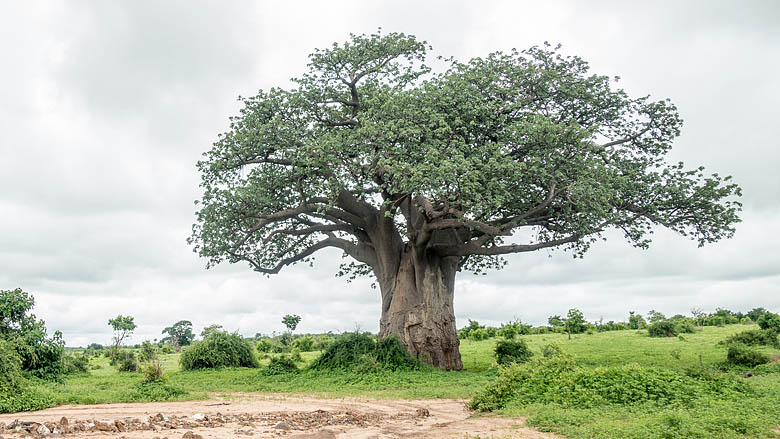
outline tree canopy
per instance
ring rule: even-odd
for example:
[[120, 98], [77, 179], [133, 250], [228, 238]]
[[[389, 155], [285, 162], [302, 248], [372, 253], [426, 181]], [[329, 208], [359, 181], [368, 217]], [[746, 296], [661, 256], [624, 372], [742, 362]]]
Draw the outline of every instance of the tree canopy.
[[631, 244], [645, 249], [653, 226], [662, 225], [703, 244], [733, 235], [740, 204], [730, 198], [741, 190], [726, 177], [705, 174], [700, 166], [688, 170], [682, 163], [667, 163], [664, 158], [683, 124], [673, 103], [633, 97], [613, 85], [618, 79], [589, 73], [589, 65], [579, 57], [561, 55], [559, 48], [547, 45], [507, 53], [497, 52], [465, 62], [451, 61], [448, 71], [434, 74], [423, 64], [428, 46], [408, 35], [394, 33], [352, 37], [349, 42], [312, 53], [308, 72], [289, 90], [274, 88], [243, 100], [245, 106], [199, 164], [204, 192], [191, 241], [209, 263], [247, 261], [257, 272], [274, 273], [326, 247], [336, 247], [356, 260], [352, 271], [365, 273], [382, 260], [378, 239], [399, 245], [407, 243], [444, 255], [461, 258], [460, 267], [476, 271], [500, 264], [495, 256], [561, 246], [581, 255], [608, 228], [620, 229]]

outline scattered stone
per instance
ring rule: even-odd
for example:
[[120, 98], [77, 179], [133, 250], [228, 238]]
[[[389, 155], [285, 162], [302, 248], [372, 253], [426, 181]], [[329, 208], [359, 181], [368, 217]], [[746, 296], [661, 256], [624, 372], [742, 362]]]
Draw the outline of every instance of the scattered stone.
[[420, 417], [429, 417], [430, 415], [430, 413], [428, 409], [424, 408], [418, 408], [416, 411], [416, 415]]
[[46, 425], [40, 424], [39, 425], [35, 430], [35, 434], [36, 433], [39, 435], [44, 435], [49, 434], [52, 432], [51, 431]]
[[290, 430], [291, 428], [291, 426], [285, 422], [280, 422], [274, 426], [275, 429], [286, 430]]
[[182, 439], [203, 439], [203, 436], [196, 434], [191, 431], [188, 431], [183, 434]]
[[749, 378], [753, 376], [754, 373], [755, 372], [751, 370], [747, 372], [744, 376], [745, 378]]
[[297, 434], [289, 437], [289, 439], [336, 439], [335, 433], [329, 430], [324, 430], [312, 433]]
[[114, 425], [117, 431], [120, 432], [127, 432], [127, 426], [123, 421], [119, 420], [115, 420]]
[[63, 427], [67, 427], [69, 425], [69, 421], [68, 420], [64, 415], [59, 421], [59, 425]]
[[192, 416], [192, 417], [193, 420], [198, 421], [203, 420], [207, 417], [203, 414], [201, 413], [197, 413]]

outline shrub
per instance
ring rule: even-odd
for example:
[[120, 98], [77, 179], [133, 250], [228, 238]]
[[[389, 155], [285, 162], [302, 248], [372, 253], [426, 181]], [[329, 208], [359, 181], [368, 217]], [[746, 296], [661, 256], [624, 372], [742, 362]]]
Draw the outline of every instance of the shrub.
[[167, 343], [163, 343], [161, 347], [160, 348], [160, 352], [164, 354], [170, 354], [174, 352], [175, 351], [173, 347]]
[[305, 336], [297, 338], [292, 345], [301, 352], [309, 352], [314, 351], [315, 339], [311, 336]]
[[299, 370], [295, 363], [293, 359], [285, 355], [280, 356], [271, 358], [269, 365], [263, 370], [263, 374], [267, 376], [281, 375], [291, 373], [297, 373]]
[[541, 350], [543, 358], [549, 358], [557, 356], [563, 355], [563, 349], [558, 345], [553, 343], [549, 343], [551, 344], [544, 345]]
[[533, 354], [529, 349], [524, 340], [501, 340], [497, 342], [494, 352], [496, 362], [500, 365], [507, 365], [513, 363], [523, 363], [529, 360]]
[[780, 343], [776, 332], [764, 329], [754, 329], [748, 330], [732, 335], [720, 344], [726, 344], [739, 343], [750, 346], [765, 345], [779, 347]]
[[752, 367], [769, 362], [769, 357], [765, 354], [762, 353], [743, 344], [735, 343], [729, 346], [727, 354], [727, 362], [732, 364], [750, 367]]
[[73, 374], [80, 374], [87, 373], [89, 368], [89, 357], [87, 353], [80, 355], [65, 355], [63, 358], [65, 369], [66, 374], [72, 375]]
[[419, 360], [412, 358], [396, 337], [386, 337], [376, 343], [369, 334], [352, 333], [341, 337], [329, 346], [322, 355], [311, 364], [310, 368], [314, 370], [355, 370], [357, 365], [365, 366], [367, 362], [371, 364], [375, 362], [378, 366], [374, 369], [389, 370], [412, 370], [421, 368], [422, 364]]
[[678, 332], [683, 333], [695, 333], [696, 329], [695, 325], [691, 322], [687, 321], [683, 321], [683, 322], [678, 323], [677, 328]]
[[677, 335], [677, 329], [676, 325], [672, 322], [668, 320], [661, 320], [651, 324], [647, 326], [648, 335], [652, 337], [672, 337]]
[[271, 352], [272, 348], [273, 348], [273, 344], [269, 339], [265, 338], [258, 340], [256, 347], [257, 348], [258, 352], [265, 353]]
[[748, 384], [731, 375], [703, 373], [694, 378], [675, 371], [656, 368], [647, 368], [634, 364], [617, 367], [586, 368], [577, 365], [569, 355], [562, 354], [548, 358], [539, 358], [524, 364], [514, 364], [500, 369], [498, 377], [475, 395], [470, 404], [473, 409], [488, 411], [504, 408], [510, 403], [514, 405], [543, 404], [556, 404], [563, 407], [590, 408], [613, 404], [630, 405], [653, 403], [661, 405], [673, 405], [690, 404], [693, 400], [705, 395], [745, 395], [753, 390]]
[[162, 381], [147, 381], [145, 380], [133, 386], [127, 397], [129, 401], [163, 401], [175, 399], [188, 393], [185, 389], [179, 386], [166, 383]]
[[472, 340], [477, 341], [485, 340], [489, 338], [489, 334], [487, 330], [484, 328], [477, 328], [477, 329], [470, 331], [469, 336]]
[[138, 362], [133, 351], [127, 350], [120, 350], [115, 355], [112, 364], [116, 366], [120, 372], [137, 372], [139, 368]]
[[225, 332], [217, 331], [207, 336], [204, 340], [194, 343], [183, 351], [180, 358], [180, 364], [183, 370], [226, 367], [258, 367], [259, 364], [254, 354], [252, 346], [237, 333], [231, 334]]
[[780, 315], [773, 313], [769, 312], [765, 312], [755, 321], [761, 329], [774, 331], [776, 333], [780, 333]]
[[149, 362], [157, 358], [157, 348], [148, 341], [143, 341], [141, 347], [140, 353], [139, 354], [139, 358], [141, 362]]
[[144, 377], [144, 382], [166, 382], [167, 378], [161, 365], [160, 361], [156, 359], [149, 362], [145, 365], [143, 369]]
[[0, 413], [6, 413], [35, 410], [46, 408], [54, 405], [54, 400], [50, 396], [29, 388], [27, 383], [21, 374], [22, 366], [22, 360], [19, 356], [14, 346], [4, 340], [0, 339]]

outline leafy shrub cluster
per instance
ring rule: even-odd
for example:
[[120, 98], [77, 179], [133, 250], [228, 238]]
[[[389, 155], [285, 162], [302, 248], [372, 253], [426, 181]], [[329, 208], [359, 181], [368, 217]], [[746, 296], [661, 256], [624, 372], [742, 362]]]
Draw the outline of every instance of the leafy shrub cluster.
[[185, 389], [179, 386], [166, 383], [165, 381], [150, 381], [144, 380], [133, 386], [127, 396], [127, 401], [165, 401], [175, 399], [188, 393]]
[[353, 333], [341, 337], [328, 347], [309, 367], [314, 370], [348, 370], [366, 372], [371, 372], [385, 370], [395, 371], [400, 370], [416, 370], [425, 366], [420, 361], [410, 356], [398, 339], [394, 337], [388, 337], [377, 342], [367, 333]]
[[202, 341], [196, 342], [182, 352], [180, 359], [181, 369], [186, 370], [226, 367], [258, 367], [259, 363], [254, 354], [252, 345], [238, 334], [230, 334], [226, 332], [217, 331], [210, 334]]
[[684, 406], [703, 396], [724, 395], [742, 395], [751, 391], [747, 384], [729, 375], [702, 373], [694, 377], [670, 370], [643, 367], [635, 364], [617, 367], [584, 368], [578, 365], [567, 354], [559, 354], [546, 358], [539, 358], [522, 365], [516, 364], [500, 369], [498, 377], [477, 393], [470, 404], [472, 408], [484, 411], [501, 409], [510, 404], [525, 405], [535, 403], [551, 403], [566, 407], [589, 408], [612, 404], [627, 405], [654, 403], [660, 406]]
[[285, 355], [277, 357], [272, 357], [268, 366], [263, 371], [263, 375], [269, 376], [282, 375], [292, 373], [297, 373], [299, 370], [293, 359]]
[[767, 355], [742, 343], [733, 343], [729, 345], [727, 355], [727, 362], [733, 364], [742, 366], [753, 367], [762, 364], [768, 363], [770, 359]]
[[116, 353], [111, 360], [110, 364], [117, 367], [120, 372], [137, 372], [139, 369], [139, 364], [136, 358], [134, 351], [124, 349], [116, 352]]
[[65, 365], [63, 361], [64, 349], [64, 342], [61, 334], [58, 330], [52, 336], [48, 337], [44, 321], [38, 319], [30, 312], [35, 303], [33, 297], [20, 289], [4, 291], [0, 289], [0, 339], [4, 340], [12, 346], [21, 361], [20, 368], [33, 376], [48, 380], [60, 380], [65, 372]]
[[65, 369], [66, 374], [70, 375], [77, 374], [81, 374], [88, 373], [89, 365], [89, 360], [90, 356], [85, 353], [80, 355], [65, 355], [63, 358]]
[[649, 337], [674, 337], [681, 333], [695, 333], [697, 328], [687, 319], [664, 319], [662, 320], [658, 320], [650, 324], [647, 328]]
[[725, 341], [721, 342], [723, 344], [739, 343], [750, 346], [756, 346], [763, 345], [767, 346], [780, 347], [780, 342], [778, 339], [778, 334], [773, 331], [765, 329], [754, 329], [741, 332], [728, 337]]
[[46, 408], [54, 405], [54, 401], [52, 397], [30, 388], [27, 382], [22, 375], [22, 361], [13, 345], [4, 340], [0, 339], [0, 413], [4, 413], [35, 410]]
[[528, 347], [524, 340], [505, 339], [497, 342], [494, 351], [496, 362], [500, 365], [507, 365], [513, 363], [523, 363], [529, 360], [533, 354]]

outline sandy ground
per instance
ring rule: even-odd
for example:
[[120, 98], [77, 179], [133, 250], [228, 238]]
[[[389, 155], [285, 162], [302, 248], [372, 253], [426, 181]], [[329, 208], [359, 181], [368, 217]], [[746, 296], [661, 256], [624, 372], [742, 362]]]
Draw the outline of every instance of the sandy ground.
[[159, 403], [147, 403], [63, 406], [35, 412], [0, 415], [0, 438], [40, 438], [44, 437], [178, 439], [237, 438], [340, 439], [431, 438], [483, 439], [526, 438], [551, 438], [560, 437], [524, 427], [522, 419], [512, 419], [493, 416], [474, 416], [461, 400], [378, 400], [353, 398], [341, 399], [323, 399], [277, 395], [246, 394], [229, 400]]

